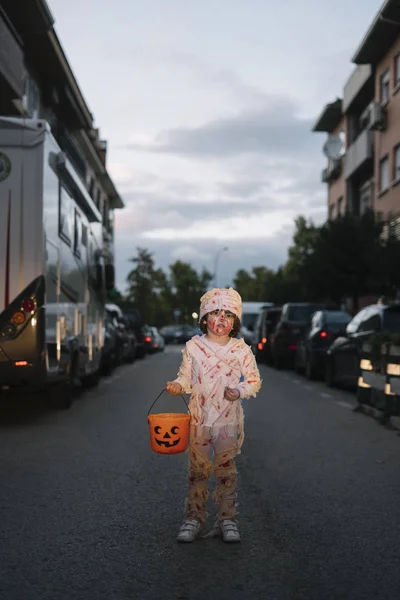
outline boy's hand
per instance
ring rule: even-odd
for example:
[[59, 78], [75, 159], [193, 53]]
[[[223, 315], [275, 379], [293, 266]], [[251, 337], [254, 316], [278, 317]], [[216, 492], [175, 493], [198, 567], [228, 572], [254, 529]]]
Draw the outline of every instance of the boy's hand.
[[224, 397], [230, 401], [235, 401], [239, 399], [240, 397], [240, 393], [238, 389], [237, 388], [233, 388], [227, 387], [225, 388]]
[[182, 387], [179, 383], [175, 382], [167, 382], [166, 386], [166, 390], [169, 394], [174, 395], [180, 395], [182, 392]]

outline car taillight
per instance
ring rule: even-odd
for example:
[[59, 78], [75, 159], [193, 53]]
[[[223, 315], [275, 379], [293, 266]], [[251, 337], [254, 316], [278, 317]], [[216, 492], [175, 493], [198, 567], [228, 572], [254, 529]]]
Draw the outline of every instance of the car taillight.
[[149, 342], [148, 343], [152, 341], [152, 338], [148, 336], [145, 337], [145, 342]]
[[291, 344], [289, 347], [290, 350], [296, 350], [296, 346], [295, 344]]
[[267, 342], [267, 338], [263, 338], [262, 341], [263, 344], [266, 344]]
[[14, 313], [12, 317], [12, 321], [16, 324], [19, 325], [25, 322], [25, 316], [23, 312], [21, 311], [17, 311], [19, 312]]
[[261, 351], [263, 349], [263, 345], [262, 343], [258, 343], [257, 347], [259, 348], [257, 349]]
[[320, 334], [320, 338], [325, 339], [332, 337], [330, 333], [325, 331], [321, 331]]
[[32, 299], [26, 299], [28, 300], [24, 300], [22, 307], [25, 312], [33, 312], [36, 308], [36, 302]]

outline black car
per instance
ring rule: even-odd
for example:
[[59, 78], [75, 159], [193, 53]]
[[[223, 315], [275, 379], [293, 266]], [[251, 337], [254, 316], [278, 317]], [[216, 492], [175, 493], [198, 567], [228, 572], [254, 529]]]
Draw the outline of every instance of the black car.
[[264, 363], [270, 363], [272, 359], [271, 356], [271, 347], [273, 335], [282, 312], [282, 307], [278, 306], [272, 307], [264, 307], [259, 316], [254, 327], [254, 331], [252, 349], [257, 361]]
[[162, 327], [160, 330], [161, 335], [164, 336], [165, 344], [176, 343], [180, 344], [185, 343], [190, 340], [193, 336], [202, 334], [201, 330], [198, 328], [188, 324], [184, 324], [180, 325], [170, 325]]
[[144, 358], [147, 352], [147, 349], [145, 340], [146, 334], [143, 330], [143, 323], [142, 318], [140, 312], [136, 309], [132, 307], [124, 307], [123, 312], [128, 324], [129, 329], [133, 331], [135, 335], [136, 339], [136, 358], [140, 359]]
[[375, 333], [383, 331], [400, 333], [400, 306], [396, 305], [391, 306], [380, 304], [368, 306], [357, 313], [347, 326], [345, 333], [334, 341], [327, 352], [326, 375], [326, 383], [330, 386], [339, 385], [356, 388], [360, 373], [360, 361], [362, 357], [362, 347], [364, 342]]
[[324, 373], [326, 364], [327, 351], [335, 339], [346, 332], [346, 327], [351, 320], [351, 316], [347, 313], [343, 311], [318, 311], [314, 313], [309, 324], [305, 330], [303, 336], [298, 340], [295, 358], [295, 371], [300, 372], [304, 371], [308, 379], [312, 379]]
[[274, 366], [279, 369], [285, 367], [293, 367], [294, 365], [297, 346], [299, 340], [302, 336], [312, 316], [317, 310], [335, 309], [327, 304], [305, 303], [286, 303], [282, 309], [282, 313], [271, 341], [271, 352]]

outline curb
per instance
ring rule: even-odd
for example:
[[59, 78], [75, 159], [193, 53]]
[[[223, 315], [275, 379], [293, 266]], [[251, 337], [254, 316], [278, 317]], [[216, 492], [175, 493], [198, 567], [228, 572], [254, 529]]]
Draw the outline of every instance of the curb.
[[369, 416], [371, 416], [376, 420], [385, 425], [389, 425], [391, 428], [396, 430], [400, 432], [400, 417], [396, 416], [389, 417], [385, 417], [384, 413], [378, 409], [368, 405], [362, 404], [358, 404], [355, 410]]

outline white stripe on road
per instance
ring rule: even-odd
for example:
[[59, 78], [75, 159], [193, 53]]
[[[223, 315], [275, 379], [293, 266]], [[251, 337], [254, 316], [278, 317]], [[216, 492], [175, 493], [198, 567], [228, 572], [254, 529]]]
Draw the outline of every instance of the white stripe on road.
[[335, 401], [335, 403], [345, 408], [350, 409], [352, 410], [354, 407], [353, 405], [347, 402], [338, 400], [339, 401]]
[[320, 393], [320, 396], [324, 398], [329, 398], [329, 399], [333, 398], [333, 395], [332, 395], [328, 393]]

